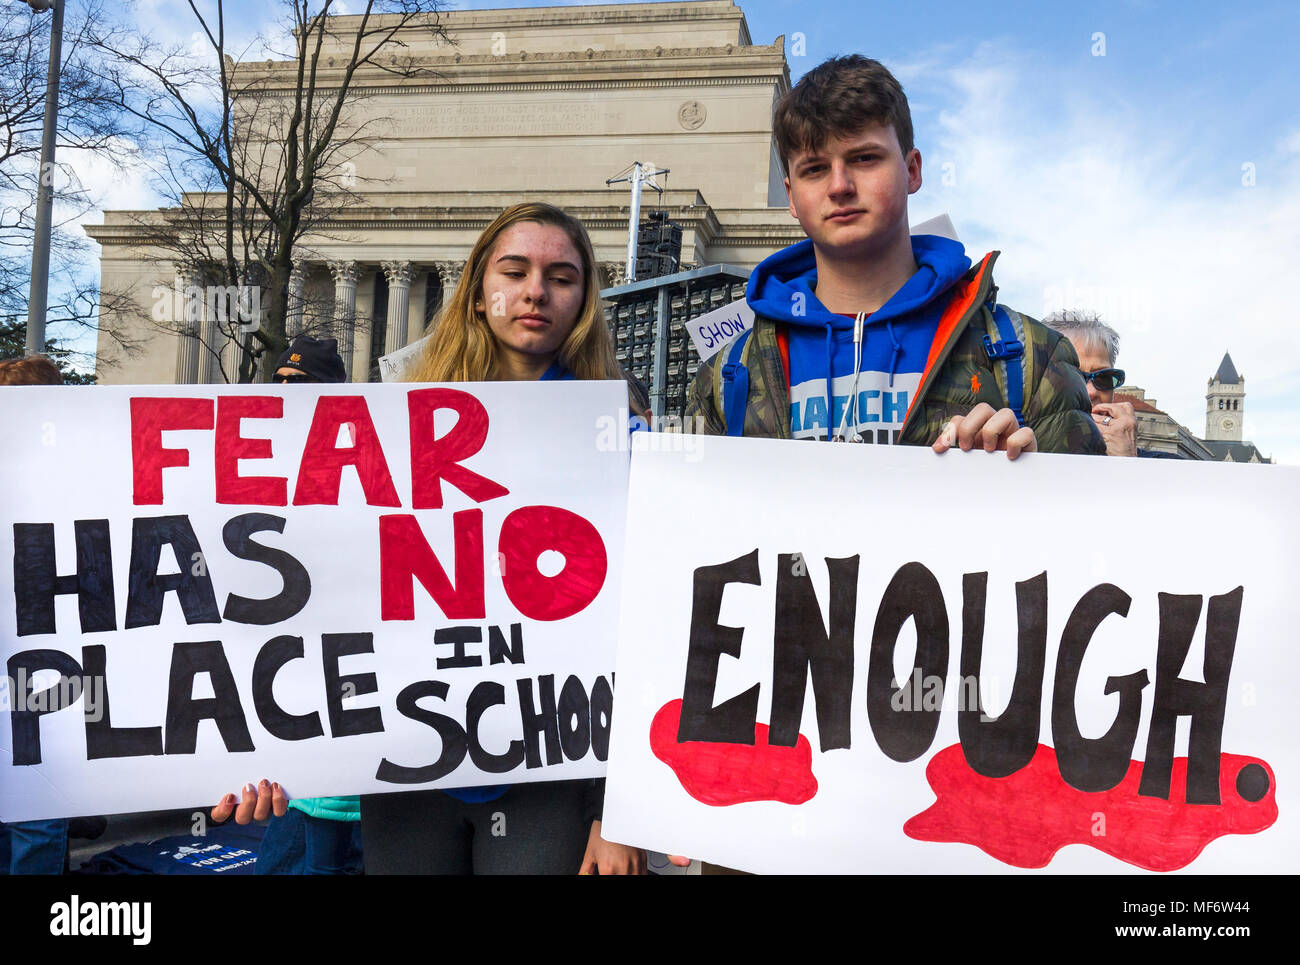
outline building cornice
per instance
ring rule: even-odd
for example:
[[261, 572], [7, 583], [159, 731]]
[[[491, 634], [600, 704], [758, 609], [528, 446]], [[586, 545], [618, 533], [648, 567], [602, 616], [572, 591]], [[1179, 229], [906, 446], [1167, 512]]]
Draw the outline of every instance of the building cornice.
[[[745, 26], [744, 13], [730, 0], [707, 0], [698, 2], [586, 5], [446, 11], [439, 14], [436, 23], [452, 34], [457, 30], [498, 29], [503, 25], [519, 28], [532, 26], [543, 27], [588, 25], [678, 23], [689, 21], [739, 22]], [[386, 22], [397, 22], [399, 15], [390, 14], [370, 17], [372, 26], [381, 26]], [[341, 29], [349, 20], [360, 24], [361, 14], [335, 16]], [[747, 26], [743, 32], [748, 37]]]
[[358, 96], [459, 95], [470, 93], [505, 93], [535, 91], [582, 91], [620, 89], [626, 90], [714, 87], [765, 86], [779, 82], [780, 78], [776, 75], [752, 76], [728, 76], [640, 78], [612, 78], [573, 80], [541, 80], [502, 82], [471, 82], [451, 84], [413, 84], [405, 86], [353, 88]]
[[[412, 90], [451, 92], [463, 89], [474, 80], [459, 81], [453, 77], [499, 76], [504, 69], [514, 74], [591, 72], [591, 76], [570, 81], [609, 87], [610, 74], [629, 73], [643, 74], [648, 70], [662, 69], [674, 76], [651, 78], [639, 86], [656, 86], [655, 82], [678, 82], [678, 72], [697, 70], [700, 78], [712, 78], [717, 83], [788, 83], [788, 67], [784, 54], [784, 38], [779, 38], [771, 46], [661, 47], [626, 50], [578, 50], [531, 53], [524, 49], [501, 55], [452, 53], [404, 58], [400, 63], [401, 69], [416, 69], [417, 76], [402, 76], [392, 73], [400, 66], [394, 57], [388, 69], [377, 66], [358, 69], [351, 88], [358, 93], [400, 93]], [[296, 89], [297, 62], [268, 61], [264, 64], [240, 64], [241, 80], [262, 94], [285, 97]], [[316, 91], [329, 92], [343, 75], [343, 66], [332, 67], [326, 64], [317, 72]], [[529, 82], [522, 80], [493, 83], [487, 90], [508, 90], [512, 84]]]
[[[522, 192], [500, 194], [485, 192], [486, 197], [474, 198], [458, 192], [445, 200], [461, 200], [462, 204], [438, 204], [438, 196], [425, 196], [420, 203], [397, 207], [390, 202], [403, 200], [399, 195], [384, 199], [387, 203], [352, 208], [334, 217], [320, 220], [302, 241], [306, 247], [354, 244], [346, 240], [320, 238], [325, 233], [420, 231], [480, 231], [493, 221], [508, 204], [534, 197], [558, 203], [593, 232], [626, 230], [629, 206], [623, 199], [596, 192]], [[672, 221], [695, 234], [697, 247], [719, 245], [734, 248], [781, 248], [804, 238], [799, 225], [745, 223], [756, 214], [751, 210], [714, 209], [696, 190], [672, 190], [662, 207]], [[168, 241], [168, 226], [144, 220], [164, 216], [163, 211], [113, 212], [118, 218], [139, 219], [122, 223], [83, 226], [88, 236], [105, 248], [123, 246], [135, 247]], [[786, 209], [772, 208], [773, 216], [778, 218]], [[383, 244], [382, 239], [372, 238], [367, 244]]]

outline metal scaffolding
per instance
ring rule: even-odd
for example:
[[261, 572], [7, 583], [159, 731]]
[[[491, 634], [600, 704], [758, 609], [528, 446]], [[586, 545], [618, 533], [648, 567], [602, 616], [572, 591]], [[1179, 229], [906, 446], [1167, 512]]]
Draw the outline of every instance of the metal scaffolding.
[[606, 303], [606, 319], [614, 339], [617, 359], [626, 371], [640, 379], [649, 390], [653, 416], [683, 417], [690, 386], [700, 362], [684, 323], [743, 297], [750, 272], [732, 265], [713, 265], [602, 290], [601, 294]]

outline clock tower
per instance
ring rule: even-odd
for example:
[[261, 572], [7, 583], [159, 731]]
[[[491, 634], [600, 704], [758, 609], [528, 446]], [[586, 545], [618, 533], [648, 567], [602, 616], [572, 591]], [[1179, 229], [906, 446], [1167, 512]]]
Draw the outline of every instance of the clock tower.
[[1225, 354], [1217, 371], [1207, 384], [1207, 405], [1205, 439], [1209, 441], [1242, 442], [1242, 423], [1244, 416], [1244, 378], [1237, 373], [1229, 354]]

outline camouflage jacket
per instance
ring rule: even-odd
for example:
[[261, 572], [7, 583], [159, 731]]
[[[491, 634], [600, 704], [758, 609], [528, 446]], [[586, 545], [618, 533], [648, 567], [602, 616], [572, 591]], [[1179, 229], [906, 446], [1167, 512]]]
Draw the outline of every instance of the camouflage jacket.
[[[990, 360], [983, 347], [984, 334], [1000, 338], [990, 308], [997, 291], [992, 280], [993, 251], [954, 285], [935, 337], [919, 387], [906, 415], [898, 443], [930, 446], [953, 415], [965, 415], [977, 404], [984, 401], [996, 410], [1007, 406], [1004, 365]], [[1079, 374], [1077, 356], [1069, 340], [1032, 319], [1007, 310], [1025, 347], [1024, 360], [1006, 363], [1024, 366], [1024, 419], [1034, 430], [1039, 451], [1105, 455], [1105, 445], [1093, 420], [1087, 390]], [[777, 324], [759, 316], [741, 357], [749, 372], [749, 391], [743, 436], [791, 439], [789, 388], [777, 338]], [[725, 434], [722, 368], [729, 351], [729, 344], [698, 369], [686, 407], [687, 431], [717, 435]]]

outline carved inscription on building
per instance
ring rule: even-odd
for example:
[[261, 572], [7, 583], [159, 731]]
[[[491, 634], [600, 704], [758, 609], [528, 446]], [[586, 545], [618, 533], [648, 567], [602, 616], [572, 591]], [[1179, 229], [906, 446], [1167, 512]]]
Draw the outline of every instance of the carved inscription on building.
[[389, 113], [393, 133], [411, 136], [518, 135], [546, 135], [607, 132], [623, 123], [622, 112], [594, 103], [540, 103], [523, 101], [507, 103], [455, 102], [448, 99], [446, 103], [392, 108]]

